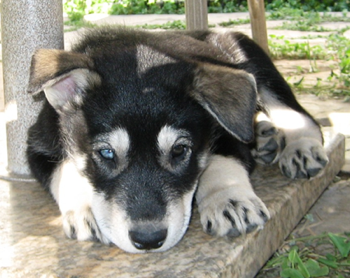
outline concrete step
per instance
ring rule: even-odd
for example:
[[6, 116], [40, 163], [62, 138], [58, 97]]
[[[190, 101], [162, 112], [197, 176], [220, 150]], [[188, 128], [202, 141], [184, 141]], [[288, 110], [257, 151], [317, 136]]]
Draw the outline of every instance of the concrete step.
[[253, 182], [257, 193], [267, 205], [272, 217], [267, 223], [264, 229], [232, 240], [211, 237], [202, 231], [197, 211], [194, 209], [193, 218], [189, 228], [183, 239], [177, 246], [166, 252], [140, 255], [128, 254], [113, 246], [107, 246], [94, 242], [79, 242], [65, 238], [62, 231], [60, 214], [56, 205], [48, 193], [41, 188], [38, 183], [0, 181], [0, 210], [2, 214], [0, 221], [0, 277], [147, 277], [240, 277], [253, 277], [285, 239], [338, 173], [344, 161], [344, 136], [330, 132], [326, 134], [326, 147], [330, 161], [323, 174], [309, 181], [303, 180], [291, 180], [281, 175], [278, 167], [258, 167], [253, 176]]

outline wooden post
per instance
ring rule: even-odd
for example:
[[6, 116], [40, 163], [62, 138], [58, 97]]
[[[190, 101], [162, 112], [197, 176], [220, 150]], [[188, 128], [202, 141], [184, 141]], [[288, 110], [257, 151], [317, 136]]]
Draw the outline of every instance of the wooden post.
[[251, 22], [253, 40], [259, 44], [265, 51], [267, 53], [269, 53], [268, 44], [267, 32], [266, 23], [265, 12], [264, 1], [262, 0], [248, 0], [248, 5]]
[[207, 0], [185, 0], [186, 23], [186, 26], [187, 30], [191, 30], [208, 29], [208, 17]]

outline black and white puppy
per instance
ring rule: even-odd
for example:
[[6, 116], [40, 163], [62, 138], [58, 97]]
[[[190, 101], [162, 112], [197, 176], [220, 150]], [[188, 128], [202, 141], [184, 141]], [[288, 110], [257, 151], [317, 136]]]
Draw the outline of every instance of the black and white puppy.
[[[186, 32], [148, 32], [108, 27], [87, 32], [79, 43], [70, 51], [42, 49], [35, 52], [32, 61], [28, 91], [35, 94], [44, 91], [46, 99], [37, 121], [29, 130], [27, 155], [33, 175], [51, 192], [63, 216], [63, 228], [68, 237], [80, 240], [97, 239], [105, 243], [112, 243], [129, 252], [164, 251], [174, 246], [183, 236], [189, 224], [194, 194], [199, 209], [201, 222], [205, 231], [216, 236], [237, 236], [262, 227], [269, 218], [269, 211], [253, 191], [249, 178], [255, 160], [265, 164], [278, 163], [283, 173], [290, 178], [310, 178], [322, 171], [328, 160], [322, 145], [322, 135], [318, 124], [297, 102], [291, 90], [266, 54], [249, 38], [239, 33], [218, 34], [208, 31]], [[257, 120], [256, 113], [265, 114], [266, 120]]]

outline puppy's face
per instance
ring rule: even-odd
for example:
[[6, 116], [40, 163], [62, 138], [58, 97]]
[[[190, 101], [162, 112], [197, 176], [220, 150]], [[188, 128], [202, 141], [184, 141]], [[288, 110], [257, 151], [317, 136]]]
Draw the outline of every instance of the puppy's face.
[[[190, 217], [193, 195], [197, 185], [198, 177], [206, 165], [209, 149], [209, 141], [211, 130], [211, 119], [202, 107], [187, 97], [180, 91], [176, 92], [168, 88], [157, 88], [158, 92], [154, 91], [145, 92], [139, 91], [135, 88], [133, 101], [125, 103], [116, 95], [113, 101], [91, 101], [95, 107], [83, 106], [89, 139], [84, 141], [78, 152], [84, 151], [85, 163], [84, 174], [88, 176], [95, 189], [92, 205], [92, 209], [100, 230], [109, 240], [125, 250], [131, 252], [141, 252], [149, 250], [163, 251], [175, 245], [182, 237], [187, 228]], [[160, 95], [164, 96], [161, 105], [153, 106], [160, 99]], [[91, 142], [87, 148], [85, 142]], [[106, 115], [112, 111], [112, 115]]]
[[112, 42], [101, 47], [101, 44], [88, 45], [84, 53], [70, 52], [54, 50], [40, 50], [33, 56], [29, 90], [35, 93], [43, 90], [47, 99], [59, 116], [60, 133], [67, 156], [75, 162], [77, 169], [83, 177], [87, 177], [94, 189], [91, 207], [98, 226], [104, 236], [121, 248], [130, 252], [163, 251], [173, 246], [181, 239], [187, 228], [190, 219], [192, 199], [197, 185], [199, 176], [207, 164], [213, 128], [219, 126], [242, 141], [251, 141], [253, 134], [252, 124], [256, 98], [256, 90], [254, 78], [245, 72], [229, 68], [202, 63], [184, 61], [169, 57], [164, 53], [141, 44], [126, 49]]

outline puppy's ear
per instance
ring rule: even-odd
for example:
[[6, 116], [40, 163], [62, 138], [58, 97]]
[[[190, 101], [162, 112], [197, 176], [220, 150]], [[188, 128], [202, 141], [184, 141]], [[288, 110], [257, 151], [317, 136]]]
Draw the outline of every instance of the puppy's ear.
[[257, 97], [257, 92], [255, 78], [250, 74], [242, 70], [234, 69], [226, 67], [206, 64], [200, 64], [195, 70], [193, 85], [192, 95], [228, 132], [240, 140], [247, 143], [253, 140], [253, 119], [256, 107]]
[[36, 51], [32, 58], [30, 71], [30, 75], [28, 88], [28, 92], [34, 94], [44, 91], [46, 97], [50, 104], [57, 110], [61, 110], [66, 103], [75, 103], [79, 104], [82, 100], [86, 89], [91, 86], [100, 84], [101, 80], [99, 75], [93, 71], [93, 61], [87, 56], [83, 54], [60, 50], [46, 49], [41, 49]]

